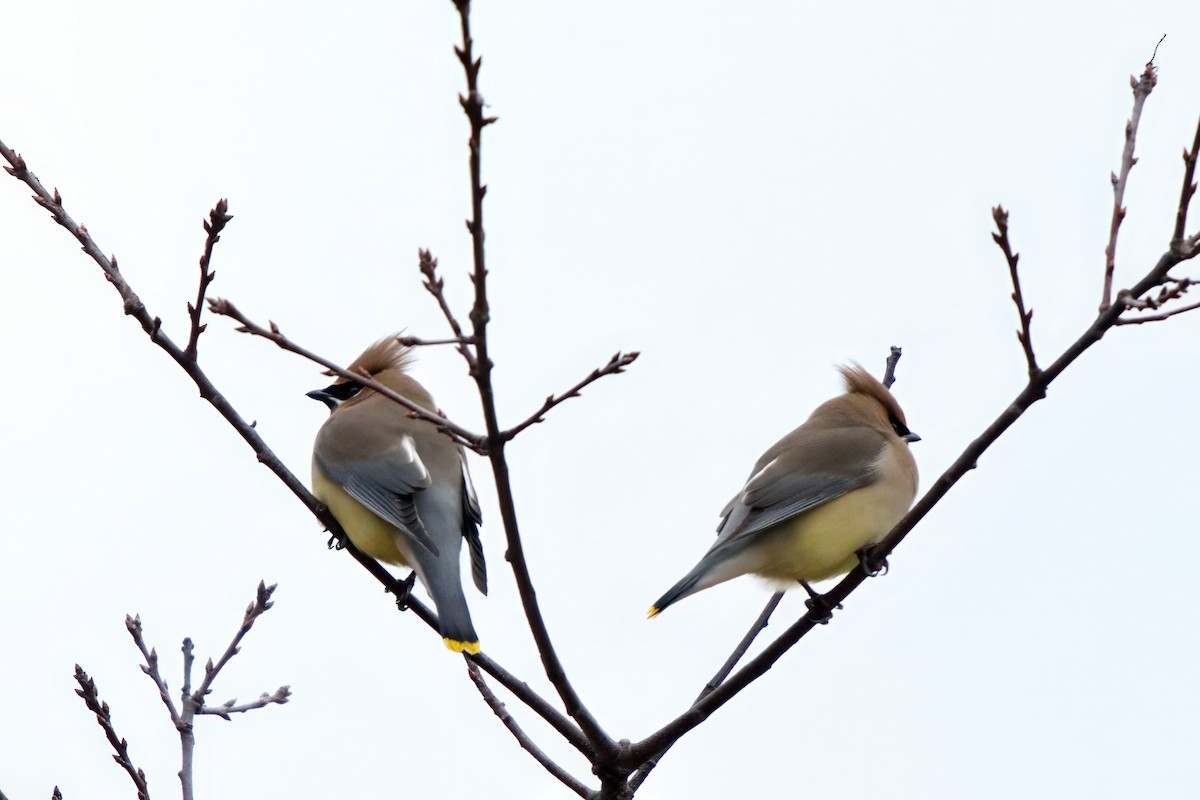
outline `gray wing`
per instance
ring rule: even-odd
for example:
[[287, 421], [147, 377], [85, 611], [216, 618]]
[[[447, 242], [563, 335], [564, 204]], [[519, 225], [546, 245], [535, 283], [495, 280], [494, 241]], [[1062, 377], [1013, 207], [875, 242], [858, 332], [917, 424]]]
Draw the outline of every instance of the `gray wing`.
[[769, 528], [871, 483], [876, 479], [875, 462], [884, 445], [881, 434], [869, 429], [832, 428], [823, 430], [797, 429], [771, 448], [759, 461], [744, 488], [723, 509], [716, 547], [732, 545], [744, 541]]
[[479, 530], [482, 520], [481, 508], [468, 469], [465, 453], [460, 449], [459, 453], [461, 464], [463, 491], [463, 535], [468, 545], [474, 584], [482, 594], [487, 595], [487, 573]]
[[396, 527], [435, 556], [441, 555], [421, 521], [415, 506], [414, 495], [430, 486], [432, 481], [427, 469], [417, 453], [410, 437], [403, 436], [395, 446], [376, 458], [335, 463], [315, 455], [318, 467], [331, 479], [343, 487], [347, 493], [378, 516]]

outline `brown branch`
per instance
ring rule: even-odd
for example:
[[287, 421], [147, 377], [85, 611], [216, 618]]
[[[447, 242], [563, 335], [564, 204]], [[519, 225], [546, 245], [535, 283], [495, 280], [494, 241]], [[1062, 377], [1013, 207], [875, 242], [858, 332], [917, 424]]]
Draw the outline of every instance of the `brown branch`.
[[1187, 217], [1190, 201], [1197, 189], [1197, 184], [1193, 181], [1194, 177], [1198, 153], [1200, 153], [1200, 121], [1198, 121], [1194, 140], [1190, 153], [1185, 147], [1183, 154], [1185, 169], [1179, 204], [1177, 210], [1175, 227], [1173, 233], [1173, 240], [1181, 240], [1185, 237]]
[[487, 685], [476, 664], [468, 657], [466, 660], [468, 675], [489, 707], [516, 739], [520, 746], [525, 750], [552, 775], [580, 797], [589, 798], [594, 792], [546, 755], [521, 728], [503, 703]]
[[1028, 372], [1031, 379], [1035, 378], [1039, 371], [1033, 349], [1030, 328], [1033, 311], [1026, 309], [1020, 284], [1018, 269], [1019, 254], [1013, 252], [1010, 245], [1008, 233], [1008, 212], [998, 205], [992, 209], [993, 218], [999, 232], [991, 234], [994, 242], [1000, 247], [1006, 258], [1014, 290], [1011, 297], [1017, 307], [1022, 328], [1017, 331], [1017, 336], [1025, 352]]
[[[755, 621], [726, 661], [693, 701], [693, 705], [701, 701], [725, 681], [728, 676], [744, 656], [758, 635], [767, 628], [770, 618], [784, 596], [784, 592], [776, 592], [771, 596]], [[630, 779], [629, 784], [631, 792], [636, 792], [672, 745], [668, 746], [641, 765]], [[898, 359], [899, 348], [891, 348]]]
[[455, 442], [476, 452], [485, 454], [482, 437], [417, 404], [365, 375], [350, 371], [321, 356], [298, 345], [284, 335], [274, 322], [269, 322], [269, 327], [265, 328], [253, 322], [224, 297], [208, 300], [211, 311], [216, 314], [230, 317], [241, 324], [236, 330], [272, 341], [280, 348], [298, 355], [324, 367], [332, 374], [338, 375], [375, 391], [407, 409], [410, 417], [431, 423]]
[[453, 333], [453, 339], [445, 341], [458, 343], [458, 352], [464, 357], [472, 375], [477, 371], [476, 358], [468, 345], [474, 344], [474, 338], [465, 335], [461, 326], [446, 300], [444, 293], [444, 280], [437, 275], [437, 261], [428, 249], [419, 249], [419, 269], [424, 277], [423, 286], [436, 300]]
[[468, 338], [460, 339], [455, 338], [443, 339], [423, 339], [418, 337], [398, 335], [394, 338], [402, 345], [408, 347], [429, 346], [452, 345], [462, 346], [472, 344], [472, 340]]
[[570, 682], [554, 647], [539, 606], [525, 557], [517, 521], [510, 477], [504, 451], [505, 442], [499, 425], [491, 376], [493, 363], [490, 357], [487, 330], [490, 314], [486, 288], [487, 274], [484, 245], [483, 201], [487, 190], [481, 179], [481, 141], [484, 128], [497, 120], [483, 115], [483, 100], [477, 85], [481, 59], [473, 57], [473, 42], [470, 31], [470, 0], [454, 0], [461, 22], [462, 46], [454, 48], [466, 76], [467, 94], [458, 98], [470, 125], [469, 154], [472, 216], [466, 223], [472, 239], [474, 303], [470, 313], [475, 351], [472, 373], [479, 391], [487, 432], [487, 454], [491, 462], [507, 545], [506, 555], [514, 574], [523, 609], [547, 676], [562, 700], [566, 711], [579, 725], [591, 747], [591, 758], [602, 781], [611, 786], [613, 778], [604, 774], [603, 765], [615, 759], [619, 748], [589, 711]]
[[1099, 308], [1102, 312], [1109, 307], [1111, 302], [1117, 240], [1120, 227], [1127, 210], [1123, 204], [1128, 177], [1137, 160], [1134, 154], [1137, 131], [1145, 102], [1157, 83], [1157, 72], [1152, 60], [1146, 64], [1140, 79], [1131, 76], [1130, 81], [1134, 97], [1132, 114], [1125, 127], [1125, 141], [1119, 174], [1111, 174], [1114, 197], [1113, 211], [1111, 217], [1109, 242], [1105, 250], [1105, 268], [1102, 298]]
[[221, 199], [210, 212], [209, 221], [202, 223], [207, 235], [204, 252], [200, 260], [200, 278], [196, 302], [187, 304], [190, 320], [189, 340], [184, 350], [185, 357], [196, 361], [199, 336], [207, 327], [200, 322], [207, 288], [215, 278], [215, 273], [209, 270], [213, 250], [225, 226], [233, 217], [227, 214], [228, 204], [227, 199]]
[[624, 353], [618, 352], [602, 367], [594, 370], [582, 380], [561, 395], [557, 396], [553, 395], [548, 396], [539, 410], [519, 424], [501, 433], [501, 437], [506, 441], [510, 440], [527, 428], [543, 421], [546, 413], [553, 408], [571, 398], [580, 396], [582, 390], [590, 384], [607, 375], [620, 373], [624, 372], [624, 368], [634, 362], [640, 354], [636, 352]]
[[1134, 317], [1121, 317], [1116, 321], [1115, 325], [1133, 325], [1164, 320], [1177, 315], [1200, 308], [1200, 302], [1196, 302], [1185, 306], [1155, 314], [1146, 315]]
[[108, 704], [100, 701], [95, 683], [80, 666], [76, 663], [74, 676], [81, 689], [76, 689], [76, 694], [83, 699], [88, 708], [94, 713], [108, 740], [115, 752], [113, 758], [128, 774], [136, 787], [139, 800], [149, 800], [149, 794], [145, 775], [143, 771], [135, 766], [129, 757], [127, 741], [118, 736], [112, 724], [111, 714]]

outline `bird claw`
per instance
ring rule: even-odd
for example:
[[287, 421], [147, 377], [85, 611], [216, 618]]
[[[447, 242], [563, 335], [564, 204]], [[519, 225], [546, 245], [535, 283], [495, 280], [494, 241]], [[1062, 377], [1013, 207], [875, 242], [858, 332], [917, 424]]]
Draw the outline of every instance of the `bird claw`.
[[818, 624], [825, 625], [829, 623], [832, 618], [832, 614], [833, 610], [840, 610], [844, 607], [840, 603], [831, 607], [822, 595], [817, 595], [805, 600], [805, 605], [813, 615], [813, 620]]
[[862, 549], [858, 553], [860, 564], [867, 576], [872, 578], [887, 574], [890, 568], [888, 561], [886, 556], [876, 558], [875, 552], [875, 546], [873, 545]]
[[399, 589], [396, 594], [396, 604], [399, 610], [403, 611], [407, 611], [409, 607], [408, 603], [411, 592], [415, 584], [416, 577], [416, 573], [414, 570], [408, 577], [399, 582]]
[[822, 594], [817, 592], [804, 580], [798, 581], [810, 597], [804, 602], [807, 609], [814, 614], [814, 621], [819, 624], [826, 625], [832, 618], [832, 610], [842, 610], [843, 607], [841, 603], [831, 607]]

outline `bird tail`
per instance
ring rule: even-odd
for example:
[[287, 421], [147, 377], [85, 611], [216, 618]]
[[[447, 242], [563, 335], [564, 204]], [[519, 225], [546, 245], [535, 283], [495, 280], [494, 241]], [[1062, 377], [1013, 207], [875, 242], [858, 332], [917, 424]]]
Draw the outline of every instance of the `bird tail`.
[[686, 597], [743, 574], [754, 571], [757, 567], [757, 562], [746, 550], [743, 546], [718, 546], [705, 555], [692, 570], [660, 597], [649, 609], [647, 618], [655, 617], [669, 606]]
[[660, 597], [650, 608], [647, 614], [647, 618], [653, 618], [675, 602], [706, 587], [706, 586], [696, 587], [707, 568], [703, 560], [695, 568]]
[[473, 625], [461, 582], [457, 561], [444, 565], [454, 570], [436, 568], [427, 576], [429, 580], [423, 581], [437, 609], [439, 620], [439, 630], [447, 647], [456, 652], [465, 652], [469, 654], [476, 654], [480, 652], [480, 642]]
[[460, 584], [456, 584], [451, 590], [434, 597], [439, 617], [439, 630], [447, 647], [456, 652], [465, 652], [471, 654], [480, 653], [480, 642], [473, 626], [468, 607]]

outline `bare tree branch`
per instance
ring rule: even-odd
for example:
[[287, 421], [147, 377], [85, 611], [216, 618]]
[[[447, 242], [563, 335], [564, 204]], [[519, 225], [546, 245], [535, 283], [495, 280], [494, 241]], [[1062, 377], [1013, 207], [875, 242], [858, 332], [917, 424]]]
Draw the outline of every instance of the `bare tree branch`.
[[363, 374], [350, 371], [321, 356], [298, 345], [284, 335], [274, 322], [268, 322], [269, 327], [265, 328], [253, 322], [229, 301], [223, 298], [209, 299], [210, 310], [216, 314], [230, 317], [241, 324], [236, 330], [269, 340], [279, 347], [323, 366], [332, 374], [338, 375], [375, 391], [407, 409], [410, 417], [430, 423], [457, 443], [482, 454], [486, 453], [482, 437], [419, 405]]
[[470, 0], [453, 0], [460, 16], [462, 45], [455, 49], [466, 76], [467, 94], [458, 98], [470, 125], [469, 158], [472, 216], [466, 223], [472, 239], [474, 303], [470, 313], [475, 351], [472, 373], [479, 391], [487, 431], [488, 457], [492, 464], [500, 510], [508, 547], [506, 556], [514, 573], [523, 609], [547, 676], [562, 700], [566, 711], [579, 725], [592, 747], [593, 763], [604, 764], [613, 761], [618, 750], [617, 744], [602, 728], [583, 702], [569, 680], [552, 642], [539, 606], [525, 557], [517, 521], [510, 477], [504, 451], [505, 442], [499, 425], [491, 376], [493, 363], [490, 357], [487, 327], [490, 317], [484, 244], [483, 202], [486, 192], [481, 176], [481, 141], [484, 128], [497, 120], [483, 114], [484, 101], [477, 86], [481, 60], [474, 57], [470, 25]]
[[[204, 700], [212, 691], [211, 687], [217, 676], [227, 663], [240, 652], [240, 643], [258, 618], [274, 605], [270, 599], [277, 585], [266, 586], [261, 580], [257, 588], [255, 601], [248, 605], [241, 625], [215, 666], [211, 659], [206, 663], [204, 679], [191, 697], [196, 713], [216, 714], [228, 720], [229, 716], [221, 711], [207, 708]], [[268, 702], [286, 703], [290, 692], [288, 686], [283, 686], [272, 695], [262, 694], [259, 699], [268, 698]], [[236, 701], [232, 700], [220, 707], [228, 710], [233, 709]]]
[[580, 797], [589, 798], [594, 793], [590, 789], [545, 754], [522, 729], [505, 706], [488, 686], [480, 673], [477, 665], [467, 658], [466, 663], [469, 676], [487, 704], [524, 749], [551, 774]]
[[1030, 325], [1033, 312], [1032, 309], [1026, 310], [1020, 283], [1018, 271], [1019, 254], [1013, 252], [1010, 245], [1008, 233], [1008, 212], [998, 205], [992, 209], [993, 218], [997, 227], [997, 233], [992, 234], [993, 239], [1005, 256], [1014, 290], [1011, 296], [1018, 310], [1021, 326], [1017, 333], [1017, 337], [1023, 348], [1026, 357], [1028, 372], [1031, 379], [1035, 377], [1039, 371], [1032, 345]]
[[1133, 110], [1125, 128], [1125, 142], [1119, 174], [1111, 174], [1114, 196], [1114, 201], [1110, 227], [1110, 238], [1104, 253], [1106, 257], [1102, 298], [1099, 309], [1104, 312], [1109, 306], [1111, 301], [1116, 249], [1119, 230], [1126, 213], [1124, 202], [1124, 194], [1130, 172], [1138, 160], [1134, 155], [1137, 131], [1145, 102], [1157, 83], [1157, 72], [1152, 60], [1146, 64], [1140, 79], [1131, 76], [1130, 81], [1134, 96]]
[[[728, 676], [744, 656], [758, 635], [767, 628], [770, 618], [783, 598], [784, 592], [776, 592], [771, 596], [755, 621], [723, 665], [697, 696], [693, 704], [700, 702], [725, 681]], [[631, 792], [636, 792], [659, 762], [671, 745], [645, 761], [630, 778], [629, 785]], [[892, 347], [893, 352], [897, 353], [899, 348]]]
[[1197, 189], [1197, 184], [1193, 181], [1194, 177], [1198, 153], [1200, 153], [1200, 121], [1198, 121], [1196, 132], [1191, 150], [1184, 149], [1183, 158], [1185, 165], [1185, 172], [1173, 235], [1173, 240], [1183, 240], [1186, 232], [1186, 223], [1190, 201]]
[[152, 648], [148, 648], [143, 637], [140, 616], [131, 617], [126, 615], [126, 627], [146, 662], [141, 668], [144, 674], [152, 679], [159, 691], [160, 698], [167, 708], [172, 722], [178, 728], [182, 723], [182, 718], [170, 696], [168, 687], [159, 670], [157, 652]]
[[98, 723], [104, 731], [105, 735], [115, 752], [113, 758], [131, 778], [137, 790], [139, 800], [149, 800], [149, 793], [144, 772], [135, 766], [129, 756], [127, 741], [118, 736], [113, 725], [108, 704], [100, 701], [95, 683], [80, 666], [76, 663], [74, 676], [80, 687], [75, 693], [83, 699], [88, 708], [95, 714]]
[[1173, 316], [1191, 311], [1200, 308], [1200, 302], [1191, 304], [1155, 314], [1132, 317], [1123, 317], [1118, 319], [1115, 324], [1118, 325], [1133, 325], [1165, 320]]
[[429, 250], [421, 249], [419, 253], [419, 269], [424, 277], [423, 286], [434, 298], [451, 328], [454, 338], [450, 340], [459, 344], [457, 350], [467, 362], [470, 371], [473, 376], [478, 368], [475, 355], [467, 345], [474, 344], [474, 338], [465, 335], [461, 326], [446, 300], [444, 293], [444, 281], [437, 273], [438, 260], [434, 258]]
[[409, 347], [430, 346], [453, 345], [459, 346], [472, 344], [470, 339], [457, 339], [453, 338], [445, 339], [423, 339], [418, 337], [399, 335], [394, 338], [402, 345]]
[[618, 352], [603, 366], [592, 371], [589, 375], [562, 394], [557, 396], [553, 395], [548, 396], [539, 410], [519, 424], [501, 433], [502, 440], [510, 440], [527, 428], [543, 421], [547, 412], [556, 406], [573, 397], [579, 397], [584, 388], [604, 376], [624, 372], [624, 368], [635, 361], [640, 354], [638, 352], [624, 353]]
[[209, 220], [202, 224], [207, 234], [204, 252], [200, 260], [200, 277], [196, 302], [187, 306], [191, 322], [188, 342], [184, 351], [185, 357], [196, 361], [199, 336], [207, 326], [200, 323], [207, 287], [215, 278], [215, 273], [209, 270], [213, 250], [220, 237], [221, 232], [233, 216], [227, 214], [228, 204], [226, 199], [221, 199], [210, 212]]
[[881, 382], [889, 389], [893, 386], [896, 380], [895, 369], [902, 355], [902, 348], [895, 346], [891, 346], [889, 355], [885, 362], [885, 372]]

